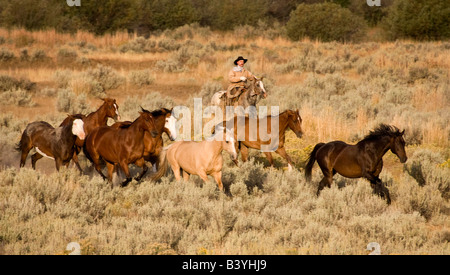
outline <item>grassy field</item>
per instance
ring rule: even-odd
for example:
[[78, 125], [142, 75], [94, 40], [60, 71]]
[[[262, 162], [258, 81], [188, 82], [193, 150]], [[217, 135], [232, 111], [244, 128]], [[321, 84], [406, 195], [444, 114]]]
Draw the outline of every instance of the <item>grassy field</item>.
[[[313, 41], [290, 42], [273, 30], [244, 27], [223, 34], [196, 26], [187, 26], [146, 39], [121, 33], [99, 37], [81, 32], [74, 35], [60, 34], [53, 31], [32, 32], [0, 29], [0, 254], [67, 254], [66, 247], [69, 242], [79, 242], [82, 254], [367, 254], [366, 247], [370, 242], [379, 242], [382, 254], [450, 254], [449, 194], [450, 178], [450, 42], [368, 42], [357, 44], [324, 43]], [[193, 98], [202, 96], [205, 107], [214, 92], [227, 86], [226, 76], [235, 58], [240, 55], [250, 59], [246, 67], [257, 76], [263, 76], [269, 96], [258, 105], [280, 106], [280, 110], [300, 108], [305, 135], [300, 140], [290, 131], [287, 136], [287, 149], [297, 166], [289, 173], [284, 160], [276, 156], [276, 168], [268, 168], [268, 163], [260, 152], [251, 151], [251, 161], [236, 168], [226, 155], [223, 177], [229, 195], [219, 192], [213, 182], [205, 184], [195, 176], [188, 182], [176, 182], [171, 174], [156, 183], [146, 179], [138, 185], [134, 180], [127, 188], [112, 188], [88, 167], [89, 163], [80, 155], [86, 175], [80, 176], [72, 166], [56, 174], [53, 161], [44, 159], [37, 163], [37, 171], [31, 170], [30, 159], [25, 168], [19, 170], [19, 154], [13, 150], [28, 122], [44, 120], [56, 126], [70, 113], [89, 113], [101, 105], [99, 98], [107, 96], [117, 99], [123, 120], [134, 120], [138, 115], [139, 106], [150, 109], [182, 105], [193, 107]], [[355, 143], [380, 123], [392, 124], [406, 131], [408, 161], [404, 165], [389, 151], [384, 158], [385, 166], [380, 178], [388, 184], [392, 199], [391, 205], [373, 194], [368, 182], [362, 179], [351, 180], [336, 176], [333, 187], [322, 192], [319, 198], [315, 194], [321, 174], [316, 164], [312, 184], [305, 181], [303, 169], [307, 156], [316, 143], [337, 140]]]

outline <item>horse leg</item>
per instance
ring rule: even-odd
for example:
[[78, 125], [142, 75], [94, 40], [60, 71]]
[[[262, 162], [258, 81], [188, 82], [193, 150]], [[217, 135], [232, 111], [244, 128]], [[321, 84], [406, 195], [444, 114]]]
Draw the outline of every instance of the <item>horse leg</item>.
[[61, 166], [62, 164], [63, 166], [63, 162], [61, 158], [55, 156], [55, 162], [56, 170], [59, 171]]
[[241, 154], [241, 158], [243, 162], [246, 162], [248, 159], [248, 147], [247, 147], [243, 144], [241, 142], [241, 149], [240, 147]]
[[172, 170], [174, 174], [175, 178], [177, 182], [181, 180], [181, 173], [180, 171], [181, 167], [176, 163], [170, 163]]
[[25, 148], [24, 150], [23, 148], [21, 152], [20, 167], [24, 167], [25, 165], [26, 159], [30, 150], [32, 149], [30, 148]]
[[139, 182], [147, 172], [148, 171], [148, 167], [146, 166], [144, 158], [141, 159], [134, 163], [143, 168], [142, 174], [139, 176], [134, 179]]
[[292, 159], [290, 157], [286, 152], [284, 147], [280, 147], [282, 148], [278, 148], [275, 152], [277, 153], [285, 159], [288, 163], [288, 171], [292, 171], [292, 167], [294, 166], [293, 163]]
[[94, 167], [95, 169], [102, 178], [103, 180], [107, 180], [107, 177], [103, 174], [102, 169], [100, 162], [100, 160], [96, 158], [92, 158], [94, 165]]
[[36, 169], [36, 164], [37, 160], [41, 159], [42, 158], [44, 157], [40, 154], [38, 153], [34, 153], [36, 154], [33, 154], [31, 158], [32, 164], [32, 169], [36, 170], [34, 169]]
[[108, 172], [108, 181], [112, 183], [114, 170], [115, 170], [115, 164], [107, 162], [106, 163], [106, 164]]
[[318, 159], [317, 161], [322, 172], [324, 176], [320, 182], [318, 188], [317, 192], [317, 196], [319, 196], [322, 189], [326, 186], [329, 188], [331, 188], [333, 173], [333, 169], [330, 167], [328, 167], [327, 163], [321, 159]]
[[80, 174], [83, 174], [83, 171], [79, 163], [78, 156], [78, 155], [80, 151], [79, 147], [76, 146], [74, 152], [72, 159], [76, 166], [80, 172]]
[[190, 177], [190, 174], [188, 173], [184, 170], [182, 170], [183, 172], [183, 179], [184, 181], [188, 181]]
[[381, 172], [383, 167], [383, 163], [382, 158], [376, 167], [375, 170], [374, 174], [368, 173], [364, 176], [369, 180], [374, 193], [378, 195], [382, 198], [384, 199], [385, 198], [387, 202], [387, 204], [391, 204], [391, 200], [389, 191], [388, 189], [378, 176]]
[[267, 160], [268, 160], [271, 167], [275, 167], [274, 166], [273, 158], [271, 152], [264, 152], [264, 153], [266, 156]]
[[223, 172], [220, 171], [212, 173], [212, 175], [217, 183], [218, 187], [220, 191], [223, 191], [222, 174], [222, 173]]
[[126, 186], [131, 182], [132, 178], [130, 174], [128, 165], [127, 163], [122, 161], [123, 162], [119, 163], [121, 168], [124, 173], [126, 177], [125, 181], [121, 183], [121, 187], [125, 187]]
[[201, 171], [198, 173], [198, 177], [199, 175], [205, 183], [208, 183], [209, 180], [207, 175], [205, 171]]

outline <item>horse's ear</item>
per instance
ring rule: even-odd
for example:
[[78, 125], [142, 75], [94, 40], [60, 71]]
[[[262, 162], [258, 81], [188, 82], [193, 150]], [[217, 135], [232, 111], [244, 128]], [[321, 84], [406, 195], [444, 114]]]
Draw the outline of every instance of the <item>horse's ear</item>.
[[400, 134], [402, 136], [403, 136], [405, 132], [405, 128]]

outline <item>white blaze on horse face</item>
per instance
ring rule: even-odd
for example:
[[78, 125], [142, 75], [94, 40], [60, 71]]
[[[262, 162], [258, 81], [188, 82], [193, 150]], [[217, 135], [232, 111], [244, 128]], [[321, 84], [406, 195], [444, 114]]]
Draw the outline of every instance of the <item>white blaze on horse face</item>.
[[82, 140], [84, 140], [85, 136], [84, 127], [84, 122], [80, 119], [76, 119], [73, 121], [72, 132], [73, 134], [77, 136]]
[[230, 154], [233, 160], [237, 159], [237, 153], [235, 145], [235, 141], [234, 137], [233, 130], [229, 130], [225, 128], [223, 128], [221, 129], [226, 131], [225, 139], [228, 147], [227, 150]]
[[177, 121], [175, 117], [171, 115], [167, 118], [166, 119], [165, 128], [169, 130], [170, 134], [170, 138], [171, 140], [175, 140], [177, 138], [176, 123]]
[[259, 86], [263, 92], [264, 93], [266, 94], [266, 90], [265, 90], [263, 82], [261, 80], [257, 83], [259, 83]]
[[113, 106], [114, 105], [116, 116], [117, 114], [117, 120], [121, 121], [120, 120], [120, 117], [118, 109], [118, 107], [114, 102]]

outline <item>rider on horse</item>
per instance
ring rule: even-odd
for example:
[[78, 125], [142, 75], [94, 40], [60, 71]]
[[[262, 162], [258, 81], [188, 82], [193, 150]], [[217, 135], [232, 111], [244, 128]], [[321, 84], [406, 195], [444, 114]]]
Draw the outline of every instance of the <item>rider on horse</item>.
[[245, 87], [246, 80], [253, 77], [253, 74], [245, 69], [244, 65], [247, 61], [247, 59], [245, 59], [241, 56], [240, 56], [233, 62], [236, 66], [231, 69], [228, 75], [230, 84], [228, 87], [227, 92], [228, 97], [231, 98], [237, 97], [243, 92], [243, 88]]

